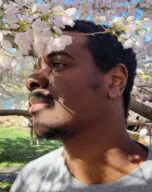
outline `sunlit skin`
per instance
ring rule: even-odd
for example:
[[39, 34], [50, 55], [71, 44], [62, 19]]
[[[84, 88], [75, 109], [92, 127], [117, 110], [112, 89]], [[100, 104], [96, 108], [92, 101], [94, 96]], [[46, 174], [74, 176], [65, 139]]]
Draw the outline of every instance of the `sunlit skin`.
[[[40, 58], [38, 64], [37, 68], [33, 74], [27, 81], [27, 86], [33, 95], [29, 100], [30, 106], [29, 110], [32, 116], [34, 128], [37, 135], [52, 138], [54, 137], [62, 140], [64, 145], [64, 154], [65, 162], [71, 174], [82, 182], [87, 184], [98, 183], [106, 183], [116, 180], [129, 173], [139, 166], [147, 157], [147, 151], [129, 138], [126, 132], [126, 121], [124, 116], [123, 99], [123, 94], [127, 81], [128, 74], [124, 64], [119, 64], [109, 72], [105, 74], [99, 70], [95, 64], [91, 53], [88, 49], [86, 45], [87, 38], [78, 33], [66, 32], [66, 34], [73, 36], [73, 41], [72, 45], [68, 46], [63, 52], [47, 54]], [[44, 98], [38, 97], [34, 94], [39, 92], [48, 97]], [[51, 106], [51, 99], [48, 98], [52, 98], [53, 101]]]

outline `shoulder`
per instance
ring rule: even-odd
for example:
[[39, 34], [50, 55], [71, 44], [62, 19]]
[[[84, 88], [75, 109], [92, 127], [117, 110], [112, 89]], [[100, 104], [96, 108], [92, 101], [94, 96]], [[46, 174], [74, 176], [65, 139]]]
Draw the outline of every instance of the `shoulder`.
[[146, 161], [142, 164], [141, 165], [138, 170], [140, 171], [138, 172], [141, 176], [142, 179], [143, 177], [145, 182], [146, 181], [148, 185], [148, 183], [152, 183], [152, 145], [149, 145], [148, 148], [148, 156]]
[[44, 169], [47, 167], [48, 168], [50, 168], [56, 164], [60, 161], [62, 161], [63, 157], [62, 159], [63, 147], [60, 148], [55, 150], [51, 152], [36, 159], [32, 161], [25, 166], [22, 171], [25, 172], [23, 171], [27, 171], [31, 170], [31, 169], [36, 171]]
[[38, 191], [38, 189], [39, 185], [43, 183], [44, 179], [45, 178], [49, 175], [51, 175], [52, 178], [55, 178], [58, 174], [59, 169], [62, 169], [62, 165], [64, 165], [63, 157], [62, 155], [63, 151], [63, 147], [62, 147], [58, 149], [34, 160], [27, 164], [21, 171], [14, 183], [12, 187], [11, 192], [26, 192], [28, 188], [28, 190], [29, 192], [33, 192]]
[[61, 147], [53, 151], [51, 151], [51, 152], [44, 155], [32, 161], [28, 164], [26, 165], [31, 165], [29, 164], [36, 165], [38, 163], [42, 163], [40, 162], [47, 163], [48, 161], [48, 160], [52, 162], [57, 160], [55, 159], [58, 158], [62, 156], [63, 151], [63, 147]]

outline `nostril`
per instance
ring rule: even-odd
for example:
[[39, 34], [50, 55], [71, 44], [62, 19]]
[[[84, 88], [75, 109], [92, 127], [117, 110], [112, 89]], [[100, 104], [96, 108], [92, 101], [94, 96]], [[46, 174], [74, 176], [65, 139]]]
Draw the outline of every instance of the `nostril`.
[[32, 91], [36, 89], [40, 89], [38, 88], [42, 89], [46, 89], [44, 88], [48, 87], [49, 82], [48, 79], [41, 75], [36, 75], [38, 74], [34, 75], [33, 75], [28, 78], [26, 82], [26, 85], [29, 90]]
[[31, 91], [34, 91], [32, 90], [36, 89], [40, 88], [40, 85], [38, 81], [32, 78], [29, 78], [26, 83], [27, 88]]
[[40, 85], [36, 82], [32, 82], [30, 85], [30, 89], [33, 90], [40, 88]]

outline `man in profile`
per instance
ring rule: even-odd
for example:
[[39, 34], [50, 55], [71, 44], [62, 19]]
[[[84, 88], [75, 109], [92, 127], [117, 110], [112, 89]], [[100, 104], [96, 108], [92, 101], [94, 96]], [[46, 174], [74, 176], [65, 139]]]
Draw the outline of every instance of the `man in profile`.
[[64, 146], [31, 162], [22, 170], [12, 188], [10, 192], [112, 192], [117, 192], [121, 191], [126, 192], [151, 192], [152, 188], [152, 154], [151, 150], [130, 139], [126, 131], [127, 127], [126, 121], [128, 112], [128, 107], [130, 99], [130, 93], [132, 89], [137, 64], [135, 55], [132, 49], [124, 49], [118, 39], [109, 33], [92, 34], [98, 32], [105, 32], [102, 27], [91, 22], [76, 20], [74, 27], [66, 27], [63, 34], [70, 35], [73, 39], [72, 44], [66, 47], [64, 51], [50, 53], [39, 58], [38, 64], [34, 72], [27, 80], [27, 87], [31, 92], [29, 100], [29, 111], [33, 119], [33, 124], [36, 134], [40, 137], [50, 139], [60, 139]]

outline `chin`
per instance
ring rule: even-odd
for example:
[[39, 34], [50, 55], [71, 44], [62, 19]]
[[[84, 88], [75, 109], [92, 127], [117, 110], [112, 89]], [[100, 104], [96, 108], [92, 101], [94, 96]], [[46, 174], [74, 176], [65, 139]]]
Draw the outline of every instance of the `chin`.
[[68, 139], [71, 138], [72, 138], [72, 137], [75, 133], [74, 131], [69, 128], [65, 125], [62, 125], [61, 127], [61, 125], [57, 127], [58, 126], [51, 127], [47, 126], [46, 128], [46, 126], [40, 127], [40, 125], [36, 128], [34, 128], [35, 132], [35, 134], [36, 134], [38, 138], [42, 139], [46, 138], [44, 139], [55, 140], [53, 139], [58, 140], [59, 140], [63, 141]]
[[43, 139], [41, 138], [51, 139], [64, 140], [72, 137], [76, 133], [76, 129], [72, 128], [74, 126], [70, 126], [70, 124], [69, 120], [61, 118], [58, 118], [63, 116], [60, 115], [59, 117], [56, 117], [53, 112], [54, 111], [44, 110], [43, 110], [33, 116], [33, 123], [34, 131], [38, 138]]

